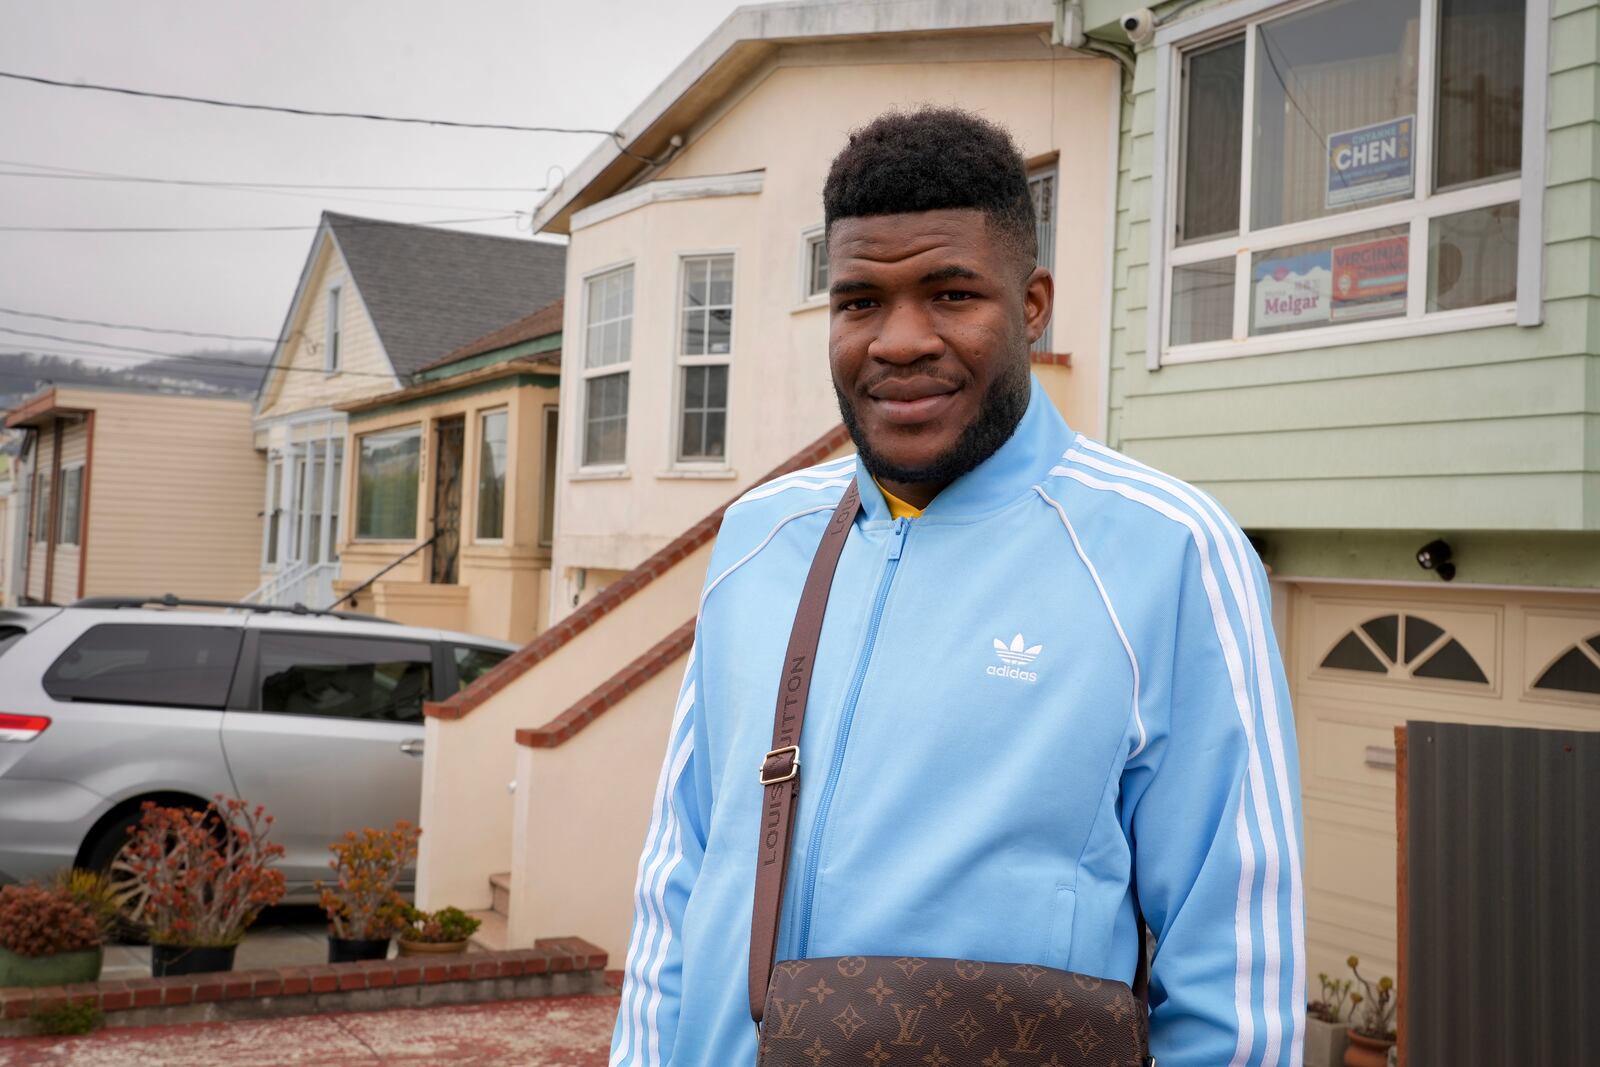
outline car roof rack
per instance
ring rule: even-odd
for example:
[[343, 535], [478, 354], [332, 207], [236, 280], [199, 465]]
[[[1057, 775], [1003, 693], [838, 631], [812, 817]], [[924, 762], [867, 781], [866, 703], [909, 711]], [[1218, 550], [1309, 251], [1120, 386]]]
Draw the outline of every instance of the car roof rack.
[[392, 623], [395, 621], [368, 614], [308, 608], [303, 604], [275, 605], [205, 599], [183, 598], [169, 593], [158, 597], [97, 596], [79, 599], [68, 606], [76, 608], [113, 609], [135, 609], [153, 606], [168, 608], [195, 607], [216, 608], [261, 614], [284, 613], [309, 617], [330, 617], [350, 621]]

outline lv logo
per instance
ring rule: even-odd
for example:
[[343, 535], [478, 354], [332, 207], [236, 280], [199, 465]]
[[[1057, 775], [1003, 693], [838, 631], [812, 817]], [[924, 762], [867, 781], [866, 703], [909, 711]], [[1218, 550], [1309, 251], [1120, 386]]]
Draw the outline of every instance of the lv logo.
[[922, 1006], [909, 1007], [899, 1004], [893, 1004], [898, 1026], [898, 1036], [890, 1043], [895, 1046], [908, 1047], [922, 1046], [926, 1037], [917, 1033], [922, 1015], [926, 1009]]
[[1025, 1017], [1021, 1012], [1012, 1011], [1011, 1017], [1016, 1036], [1016, 1042], [1008, 1051], [1023, 1053], [1042, 1053], [1043, 1045], [1034, 1044], [1036, 1034], [1045, 1016], [1041, 1014]]
[[797, 1028], [800, 1016], [808, 1001], [787, 1002], [774, 996], [771, 1010], [776, 1014], [778, 1026], [776, 1032], [769, 1034], [772, 1040], [788, 1039], [797, 1040], [804, 1038], [805, 1030]]

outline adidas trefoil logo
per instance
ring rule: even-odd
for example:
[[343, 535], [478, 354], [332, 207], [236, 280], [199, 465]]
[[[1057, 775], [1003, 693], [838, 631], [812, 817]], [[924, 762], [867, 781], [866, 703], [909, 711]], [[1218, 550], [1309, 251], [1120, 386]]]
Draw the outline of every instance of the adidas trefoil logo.
[[1043, 648], [1042, 644], [1028, 646], [1021, 634], [1017, 633], [1008, 644], [1000, 638], [993, 638], [994, 653], [1003, 665], [989, 665], [984, 672], [989, 676], [1023, 681], [1031, 683], [1037, 681], [1037, 673], [1027, 669], [1040, 654]]

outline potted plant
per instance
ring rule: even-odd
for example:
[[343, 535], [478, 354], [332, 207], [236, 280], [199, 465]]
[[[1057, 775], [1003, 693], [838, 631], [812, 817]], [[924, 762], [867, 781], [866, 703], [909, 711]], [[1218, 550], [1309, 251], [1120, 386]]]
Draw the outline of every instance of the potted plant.
[[405, 924], [399, 931], [399, 954], [403, 956], [452, 954], [464, 952], [472, 935], [481, 925], [482, 921], [453, 906], [430, 913], [407, 907], [404, 913]]
[[266, 841], [273, 818], [262, 809], [219, 794], [206, 810], [160, 806], [148, 801], [124, 855], [144, 897], [139, 918], [147, 926], [152, 947], [152, 974], [157, 976], [231, 970], [237, 945], [262, 908], [277, 903], [285, 893], [285, 876], [272, 865], [284, 852], [283, 846]]
[[1332, 979], [1324, 972], [1317, 975], [1321, 988], [1319, 999], [1308, 1002], [1304, 1062], [1305, 1067], [1342, 1067], [1348, 1041], [1345, 1014], [1349, 997], [1353, 988], [1351, 980]]
[[1350, 1041], [1344, 1056], [1345, 1067], [1386, 1067], [1389, 1051], [1397, 1036], [1394, 1026], [1396, 1004], [1393, 978], [1381, 976], [1375, 986], [1359, 973], [1359, 958], [1352, 955], [1347, 962], [1364, 993], [1351, 993], [1352, 1016], [1348, 1034]]
[[336, 877], [332, 882], [317, 881], [320, 901], [330, 920], [328, 962], [386, 958], [391, 937], [403, 925], [406, 905], [396, 888], [403, 871], [416, 860], [420, 830], [402, 819], [389, 831], [364, 828], [359, 834], [348, 830], [342, 840], [329, 846], [335, 857], [329, 864]]
[[0, 887], [0, 986], [46, 986], [98, 980], [103, 961], [103, 927], [93, 911], [57, 887], [26, 884]]

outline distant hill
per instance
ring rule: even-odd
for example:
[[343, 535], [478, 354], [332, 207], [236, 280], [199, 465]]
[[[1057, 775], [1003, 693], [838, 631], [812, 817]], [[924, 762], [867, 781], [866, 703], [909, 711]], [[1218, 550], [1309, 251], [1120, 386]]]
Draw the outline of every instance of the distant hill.
[[249, 398], [255, 395], [271, 353], [266, 351], [203, 350], [181, 355], [154, 359], [142, 364], [112, 367], [62, 357], [21, 351], [0, 351], [0, 411], [14, 406], [25, 397], [48, 385], [99, 385], [156, 392]]

